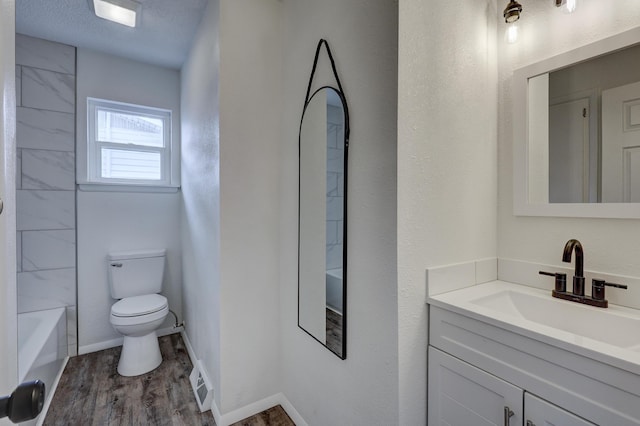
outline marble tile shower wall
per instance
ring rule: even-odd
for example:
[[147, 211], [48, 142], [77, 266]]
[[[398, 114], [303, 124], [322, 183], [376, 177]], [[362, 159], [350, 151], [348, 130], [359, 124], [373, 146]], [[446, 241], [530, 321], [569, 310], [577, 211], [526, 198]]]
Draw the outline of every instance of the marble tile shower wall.
[[76, 225], [75, 198], [75, 86], [76, 53], [74, 47], [17, 34], [16, 43], [17, 129], [17, 225], [18, 312], [26, 312], [66, 306], [69, 355], [77, 355], [76, 316]]
[[344, 193], [343, 189], [344, 175], [343, 171], [344, 157], [344, 136], [343, 113], [341, 108], [328, 105], [327, 110], [327, 141], [328, 145], [327, 160], [327, 184], [326, 239], [327, 243], [326, 262], [326, 269], [332, 269], [341, 268], [343, 259], [343, 233]]

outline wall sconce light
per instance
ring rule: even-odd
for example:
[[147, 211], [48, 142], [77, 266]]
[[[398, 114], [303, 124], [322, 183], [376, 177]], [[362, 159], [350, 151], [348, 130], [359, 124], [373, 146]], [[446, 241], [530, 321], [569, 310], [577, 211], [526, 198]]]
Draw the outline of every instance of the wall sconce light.
[[517, 22], [520, 18], [520, 15], [523, 9], [521, 5], [515, 0], [510, 0], [505, 9], [503, 13], [507, 27], [505, 34], [505, 39], [507, 43], [511, 44], [516, 42], [518, 38], [518, 26]]
[[577, 7], [577, 4], [578, 0], [555, 0], [556, 6], [557, 7], [561, 7], [564, 13], [571, 13], [575, 11]]

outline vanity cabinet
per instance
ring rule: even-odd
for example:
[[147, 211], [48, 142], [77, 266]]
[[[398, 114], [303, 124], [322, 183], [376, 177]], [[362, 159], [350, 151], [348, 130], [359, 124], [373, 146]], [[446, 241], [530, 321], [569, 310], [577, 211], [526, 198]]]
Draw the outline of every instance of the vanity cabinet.
[[566, 426], [595, 426], [590, 422], [586, 421], [515, 386], [435, 348], [429, 347], [429, 396], [428, 425], [436, 425], [511, 426], [516, 425], [537, 426], [559, 425]]
[[475, 426], [504, 425], [522, 425], [523, 411], [523, 390], [511, 384], [432, 347], [429, 346], [428, 425]]
[[529, 393], [525, 393], [524, 399], [525, 421], [525, 426], [547, 426], [551, 425], [574, 426], [594, 426], [594, 424], [572, 414]]
[[491, 425], [546, 426], [550, 425], [577, 426], [597, 425], [640, 426], [640, 376], [617, 366], [611, 365], [508, 329], [430, 304], [429, 311], [428, 388], [428, 425], [433, 426], [440, 425], [463, 426]]

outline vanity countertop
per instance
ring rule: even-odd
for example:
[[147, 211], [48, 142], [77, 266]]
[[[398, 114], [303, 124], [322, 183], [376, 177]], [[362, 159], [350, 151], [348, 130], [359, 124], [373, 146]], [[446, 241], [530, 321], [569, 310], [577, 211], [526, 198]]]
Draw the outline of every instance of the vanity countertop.
[[611, 304], [606, 309], [593, 307], [553, 298], [550, 291], [502, 281], [493, 281], [457, 290], [427, 297], [428, 304], [466, 316], [527, 337], [620, 368], [640, 376], [640, 310], [623, 307]]

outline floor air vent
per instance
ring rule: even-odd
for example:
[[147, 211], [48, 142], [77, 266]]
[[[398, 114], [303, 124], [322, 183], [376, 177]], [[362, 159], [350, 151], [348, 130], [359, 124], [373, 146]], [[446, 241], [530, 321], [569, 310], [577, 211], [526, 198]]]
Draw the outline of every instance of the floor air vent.
[[200, 359], [198, 360], [190, 375], [190, 380], [200, 411], [203, 412], [210, 410], [213, 396], [213, 388]]

